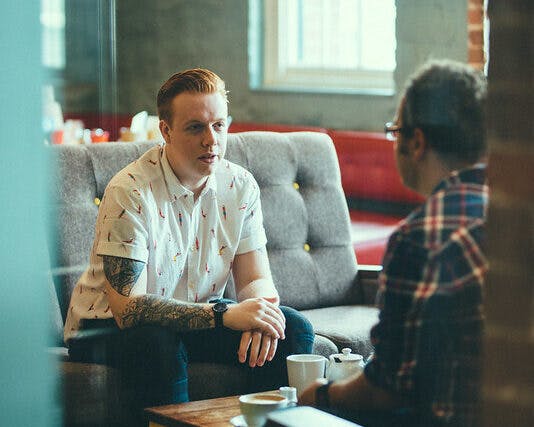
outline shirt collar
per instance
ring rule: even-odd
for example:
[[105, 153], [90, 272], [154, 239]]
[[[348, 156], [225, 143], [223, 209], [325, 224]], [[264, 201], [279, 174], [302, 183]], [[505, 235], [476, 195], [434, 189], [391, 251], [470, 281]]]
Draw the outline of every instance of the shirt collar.
[[[163, 147], [163, 154], [161, 157], [161, 163], [164, 177], [168, 191], [172, 202], [182, 197], [189, 196], [193, 196], [193, 193], [183, 185], [175, 174], [171, 167], [166, 154], [165, 145]], [[209, 192], [216, 194], [217, 187], [215, 174], [211, 174], [207, 179], [206, 183], [199, 197], [201, 197]]]
[[486, 164], [478, 163], [468, 168], [453, 171], [449, 176], [441, 181], [435, 188], [432, 193], [433, 194], [439, 191], [455, 186], [462, 184], [475, 184], [484, 185], [486, 180]]

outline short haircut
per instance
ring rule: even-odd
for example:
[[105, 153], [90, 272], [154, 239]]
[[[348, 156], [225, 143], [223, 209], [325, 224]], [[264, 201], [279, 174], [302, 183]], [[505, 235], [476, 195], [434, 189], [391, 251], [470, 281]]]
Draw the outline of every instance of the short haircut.
[[402, 111], [402, 120], [403, 134], [411, 135], [415, 128], [420, 128], [423, 132], [429, 145], [440, 157], [446, 164], [467, 163], [475, 163], [480, 160], [485, 153], [487, 148], [485, 126], [485, 103], [487, 91], [485, 78], [483, 74], [464, 64], [448, 60], [429, 62], [414, 74], [408, 82], [404, 95], [405, 102]]
[[228, 102], [224, 81], [216, 74], [210, 70], [199, 68], [195, 68], [176, 73], [169, 78], [162, 86], [159, 91], [157, 97], [157, 107], [159, 118], [171, 124], [172, 114], [172, 102], [175, 97], [181, 93], [188, 92], [205, 94], [220, 93]]

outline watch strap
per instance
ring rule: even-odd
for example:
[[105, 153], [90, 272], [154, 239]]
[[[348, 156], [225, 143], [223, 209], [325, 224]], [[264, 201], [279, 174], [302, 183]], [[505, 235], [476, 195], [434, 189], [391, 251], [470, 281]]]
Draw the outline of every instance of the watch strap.
[[222, 302], [217, 302], [212, 308], [214, 315], [215, 328], [219, 329], [223, 327], [223, 315], [227, 310], [228, 309], [227, 304]]

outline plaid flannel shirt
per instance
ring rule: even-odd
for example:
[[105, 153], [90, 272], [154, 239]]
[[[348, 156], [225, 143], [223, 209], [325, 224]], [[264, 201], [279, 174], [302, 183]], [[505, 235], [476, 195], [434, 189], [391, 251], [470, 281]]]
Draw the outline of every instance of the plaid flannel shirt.
[[483, 325], [482, 300], [482, 286], [488, 263], [481, 249], [489, 190], [485, 184], [485, 166], [477, 165], [472, 168], [453, 173], [439, 184], [424, 204], [408, 216], [390, 238], [383, 263], [383, 271], [379, 279], [378, 305], [381, 310], [379, 320], [370, 333], [375, 350], [374, 355], [365, 368], [365, 375], [372, 383], [406, 398], [424, 421], [425, 426], [437, 425], [466, 427], [476, 425], [480, 387], [481, 342]]

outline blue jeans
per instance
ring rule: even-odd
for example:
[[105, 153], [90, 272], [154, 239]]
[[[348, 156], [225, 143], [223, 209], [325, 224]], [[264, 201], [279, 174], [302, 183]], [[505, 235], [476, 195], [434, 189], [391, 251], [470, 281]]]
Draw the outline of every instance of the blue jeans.
[[[185, 402], [189, 400], [188, 393], [187, 362], [214, 362], [231, 365], [241, 366], [245, 375], [250, 375], [251, 368], [237, 360], [237, 354], [242, 332], [225, 328], [194, 331], [179, 334], [168, 328], [157, 326], [142, 326], [121, 330], [116, 325], [113, 319], [87, 321], [82, 325], [84, 330], [94, 330], [94, 332], [69, 341], [69, 354], [72, 361], [103, 364], [117, 368], [121, 376], [122, 390], [126, 390], [131, 411], [137, 412], [145, 407]], [[280, 306], [286, 320], [286, 339], [279, 342], [275, 358], [260, 368], [254, 368], [252, 375], [259, 389], [272, 389], [287, 384], [286, 356], [290, 354], [303, 353], [311, 353], [314, 339], [313, 329], [308, 320], [297, 311], [288, 307]]]

